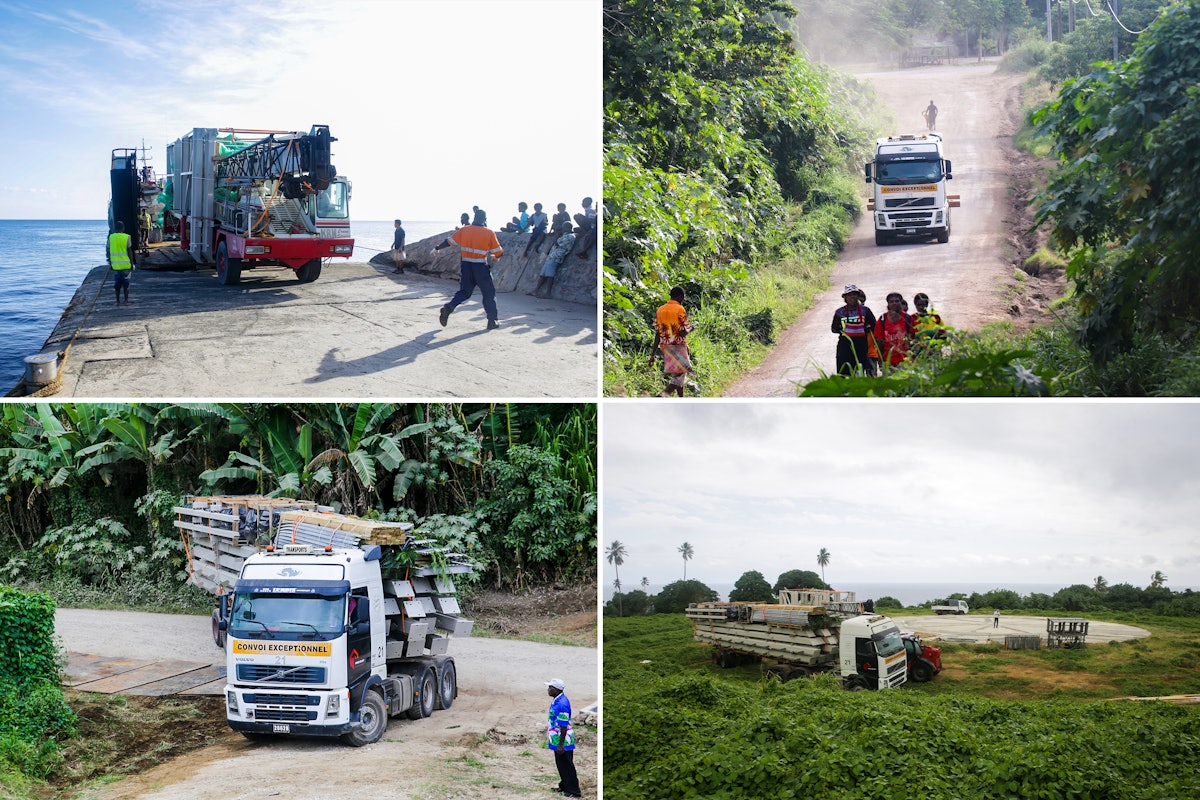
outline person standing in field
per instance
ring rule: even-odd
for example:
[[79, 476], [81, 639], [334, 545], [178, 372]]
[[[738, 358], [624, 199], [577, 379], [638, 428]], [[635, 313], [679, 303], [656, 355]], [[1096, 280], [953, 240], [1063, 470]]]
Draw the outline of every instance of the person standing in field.
[[439, 321], [442, 326], [446, 326], [449, 316], [457, 306], [471, 297], [477, 286], [481, 292], [481, 300], [487, 315], [487, 330], [498, 329], [498, 312], [495, 299], [496, 292], [491, 273], [492, 261], [502, 256], [504, 252], [494, 232], [487, 228], [486, 212], [477, 208], [471, 225], [458, 229], [449, 237], [434, 247], [435, 253], [445, 246], [456, 245], [461, 249], [461, 265], [460, 288], [447, 304], [440, 309]]
[[873, 312], [865, 305], [866, 293], [853, 284], [845, 286], [842, 296], [845, 305], [834, 312], [831, 331], [838, 336], [836, 352], [836, 371], [840, 374], [850, 376], [860, 372], [871, 377], [876, 374], [875, 365], [870, 355], [869, 339], [873, 338], [876, 322]]
[[673, 286], [670, 291], [670, 300], [656, 311], [655, 335], [649, 360], [650, 365], [654, 364], [655, 352], [661, 349], [663, 356], [664, 370], [669, 377], [668, 384], [662, 395], [676, 394], [683, 398], [687, 376], [693, 369], [686, 340], [686, 335], [692, 331], [694, 326], [689, 324], [686, 311], [682, 304], [686, 298], [684, 289], [680, 286]]
[[904, 302], [900, 293], [892, 292], [887, 295], [887, 310], [877, 321], [874, 334], [878, 347], [882, 349], [880, 356], [882, 361], [892, 366], [897, 366], [906, 359], [913, 334], [912, 318], [902, 309]]
[[995, 609], [993, 616], [993, 625], [994, 629], [998, 628], [999, 623], [1000, 619], [1000, 613], [999, 609]]
[[117, 305], [121, 304], [123, 295], [125, 304], [129, 303], [130, 274], [135, 266], [131, 236], [125, 232], [125, 227], [123, 221], [116, 221], [115, 226], [115, 231], [109, 234], [107, 246], [107, 259], [114, 275], [114, 285]]
[[547, 733], [548, 739], [548, 748], [554, 752], [556, 766], [560, 779], [556, 790], [566, 797], [582, 797], [573, 757], [575, 746], [575, 739], [571, 721], [572, 713], [569, 700], [565, 694], [565, 686], [562, 679], [554, 678], [546, 683], [547, 693], [552, 699], [549, 709]]

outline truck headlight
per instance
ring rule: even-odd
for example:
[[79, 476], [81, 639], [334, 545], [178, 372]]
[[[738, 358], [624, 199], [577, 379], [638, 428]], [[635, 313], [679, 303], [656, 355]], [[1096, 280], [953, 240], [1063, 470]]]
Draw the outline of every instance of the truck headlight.
[[340, 711], [340, 706], [341, 694], [332, 694], [327, 698], [326, 711], [326, 716], [337, 716]]
[[270, 247], [263, 245], [249, 245], [244, 248], [245, 255], [262, 255], [270, 252]]
[[348, 254], [352, 253], [353, 249], [353, 245], [345, 244], [335, 244], [332, 248], [332, 252], [337, 253], [343, 253]]
[[227, 708], [230, 713], [238, 713], [239, 709], [237, 695], [234, 690], [227, 690]]

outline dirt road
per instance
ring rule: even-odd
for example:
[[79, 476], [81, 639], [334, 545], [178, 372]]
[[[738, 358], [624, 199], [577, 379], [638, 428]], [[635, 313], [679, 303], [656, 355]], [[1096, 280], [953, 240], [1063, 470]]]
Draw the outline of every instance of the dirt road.
[[[454, 640], [450, 649], [457, 662], [460, 695], [451, 708], [422, 720], [393, 719], [381, 743], [354, 749], [337, 741], [284, 739], [255, 744], [232, 732], [222, 743], [207, 747], [111, 785], [86, 789], [77, 797], [89, 800], [205, 800], [280, 797], [298, 800], [367, 796], [403, 800], [474, 798], [523, 798], [549, 792], [558, 783], [552, 754], [544, 747], [545, 711], [549, 703], [544, 683], [552, 677], [562, 677], [575, 712], [598, 701], [598, 655], [596, 649], [474, 637]], [[136, 658], [157, 651], [174, 658], [221, 660], [221, 652], [212, 644], [207, 617], [142, 613], [59, 609], [55, 627], [64, 650]], [[596, 797], [596, 742], [588, 727], [576, 726], [580, 740], [576, 758], [585, 797]]]
[[951, 239], [948, 244], [906, 242], [877, 247], [870, 215], [862, 217], [834, 270], [830, 289], [818, 295], [809, 311], [785, 330], [768, 358], [725, 392], [728, 397], [793, 397], [798, 384], [834, 371], [836, 338], [829, 328], [844, 285], [855, 284], [867, 292], [867, 304], [877, 315], [886, 310], [885, 295], [896, 290], [910, 300], [916, 292], [925, 292], [949, 326], [974, 331], [987, 321], [1007, 318], [1011, 302], [1005, 291], [1013, 276], [1005, 243], [1009, 205], [1008, 188], [1009, 139], [1019, 121], [1019, 75], [1000, 75], [991, 64], [971, 64], [859, 75], [874, 82], [879, 99], [891, 107], [902, 133], [919, 133], [923, 128], [921, 112], [932, 98], [939, 107], [938, 124], [955, 175], [949, 190], [961, 195], [961, 207], [953, 210]]

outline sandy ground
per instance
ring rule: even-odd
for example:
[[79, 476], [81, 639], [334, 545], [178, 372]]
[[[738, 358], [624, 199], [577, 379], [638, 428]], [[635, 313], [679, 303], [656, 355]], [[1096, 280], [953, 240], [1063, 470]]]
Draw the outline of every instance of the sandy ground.
[[[993, 615], [989, 614], [897, 616], [893, 618], [903, 630], [910, 630], [920, 634], [923, 638], [954, 642], [985, 643], [991, 641], [1003, 643], [1006, 635], [1040, 635], [1044, 641], [1046, 633], [1046, 617], [1010, 616], [1002, 613], [999, 625], [994, 627]], [[1089, 620], [1087, 642], [1123, 641], [1150, 636], [1150, 632], [1137, 626]]]
[[[393, 719], [381, 743], [354, 749], [336, 741], [288, 739], [257, 743], [231, 733], [227, 739], [111, 785], [86, 789], [78, 797], [94, 800], [130, 800], [137, 797], [158, 800], [240, 800], [275, 797], [303, 800], [363, 795], [394, 800], [422, 800], [466, 798], [525, 798], [550, 793], [557, 780], [553, 756], [545, 747], [543, 730], [549, 701], [543, 684], [552, 677], [562, 677], [576, 713], [598, 701], [598, 652], [595, 648], [556, 646], [523, 641], [471, 638], [453, 640], [450, 652], [456, 659], [460, 694], [452, 707], [424, 720]], [[176, 659], [221, 662], [221, 652], [212, 643], [209, 618], [179, 615], [63, 609], [56, 613], [56, 631], [65, 650], [99, 655], [141, 657], [154, 652]], [[597, 743], [589, 730], [579, 725], [580, 740], [576, 758], [585, 797], [597, 797]]]
[[137, 271], [133, 277], [130, 304], [116, 305], [104, 266], [89, 272], [43, 350], [63, 352], [77, 329], [81, 330], [59, 372], [63, 385], [55, 399], [127, 397], [293, 397], [343, 399], [350, 397], [441, 397], [568, 398], [595, 397], [598, 383], [597, 338], [598, 311], [595, 305], [532, 298], [519, 290], [497, 293], [501, 328], [488, 332], [479, 292], [453, 312], [446, 327], [439, 326], [438, 312], [458, 288], [457, 282], [411, 272], [398, 276], [385, 266], [355, 262], [329, 264], [317, 281], [303, 285], [279, 268], [247, 272], [238, 286], [220, 286], [212, 269], [189, 271]]
[[909, 300], [923, 290], [948, 325], [974, 331], [987, 321], [1007, 319], [1012, 302], [1009, 292], [1013, 269], [1006, 243], [1008, 207], [1010, 137], [1018, 122], [1020, 76], [995, 74], [994, 65], [967, 64], [858, 75], [873, 82], [879, 98], [892, 108], [902, 133], [920, 133], [924, 124], [920, 114], [932, 97], [939, 107], [938, 132], [944, 137], [946, 156], [952, 161], [954, 178], [949, 184], [949, 192], [961, 195], [961, 207], [952, 211], [952, 231], [949, 243], [903, 242], [882, 247], [875, 245], [872, 219], [864, 213], [833, 272], [830, 289], [816, 296], [812, 307], [782, 333], [776, 346], [765, 361], [729, 388], [725, 397], [795, 397], [796, 385], [819, 377], [819, 370], [834, 373], [836, 338], [829, 327], [844, 285], [855, 284], [867, 293], [867, 304], [877, 316], [886, 310], [885, 294], [897, 290]]

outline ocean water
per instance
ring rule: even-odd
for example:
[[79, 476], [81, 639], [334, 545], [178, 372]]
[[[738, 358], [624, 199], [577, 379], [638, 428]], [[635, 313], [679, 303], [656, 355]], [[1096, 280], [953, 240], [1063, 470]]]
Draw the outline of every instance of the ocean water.
[[[1071, 584], [1032, 583], [976, 582], [967, 581], [960, 583], [900, 583], [868, 582], [853, 584], [834, 585], [836, 589], [855, 592], [856, 599], [862, 601], [887, 596], [895, 597], [907, 607], [917, 606], [924, 602], [947, 597], [955, 593], [971, 594], [977, 592], [982, 594], [997, 589], [1010, 589], [1025, 597], [1033, 593], [1053, 594]], [[713, 583], [707, 585], [719, 594], [719, 599], [725, 601], [734, 587], [732, 583], [721, 584]], [[608, 566], [604, 564], [605, 574], [605, 601], [611, 600], [614, 592]], [[630, 591], [642, 588], [636, 582], [627, 584], [623, 580], [623, 590]], [[647, 591], [652, 595], [662, 590], [662, 585], [651, 584]]]
[[[81, 282], [93, 267], [105, 264], [106, 220], [0, 220], [0, 298], [0, 396], [16, 386], [25, 374], [24, 358], [40, 351]], [[352, 221], [352, 232], [356, 241], [353, 261], [365, 262], [378, 253], [389, 249], [393, 238], [393, 221]], [[415, 242], [453, 230], [455, 221], [404, 221], [407, 242]]]

